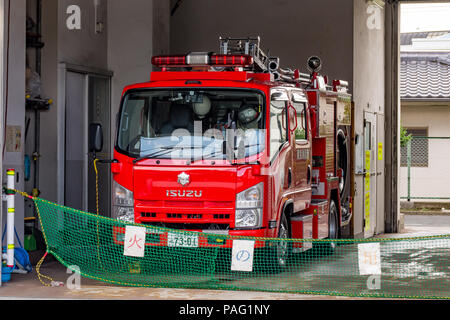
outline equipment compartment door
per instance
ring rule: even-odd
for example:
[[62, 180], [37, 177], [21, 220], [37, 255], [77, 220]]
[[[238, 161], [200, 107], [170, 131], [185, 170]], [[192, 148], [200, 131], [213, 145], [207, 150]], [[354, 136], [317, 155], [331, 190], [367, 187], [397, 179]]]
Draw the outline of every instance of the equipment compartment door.
[[370, 237], [374, 235], [377, 221], [376, 217], [377, 215], [377, 209], [376, 204], [377, 196], [376, 198], [377, 190], [376, 185], [377, 181], [376, 177], [377, 171], [377, 167], [376, 154], [377, 150], [376, 139], [377, 134], [376, 125], [376, 118], [375, 114], [369, 112], [365, 112], [364, 123], [364, 174], [364, 220], [364, 237]]
[[295, 149], [293, 155], [295, 199], [295, 211], [297, 212], [306, 209], [306, 203], [310, 201], [311, 197], [311, 156], [310, 147], [311, 149], [310, 134], [308, 128], [306, 103], [293, 101], [293, 106], [295, 110], [296, 122], [294, 119], [294, 125], [297, 124], [296, 128], [293, 132], [293, 137]]

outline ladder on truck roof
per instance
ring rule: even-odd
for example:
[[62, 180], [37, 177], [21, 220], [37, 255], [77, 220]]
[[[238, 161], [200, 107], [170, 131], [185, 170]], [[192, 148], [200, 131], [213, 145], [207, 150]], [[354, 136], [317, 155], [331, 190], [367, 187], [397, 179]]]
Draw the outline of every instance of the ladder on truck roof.
[[252, 38], [251, 37], [243, 38], [219, 37], [220, 45], [220, 54], [226, 55], [235, 54], [244, 54], [252, 56], [254, 61], [254, 71], [273, 73], [275, 81], [283, 81], [291, 83], [297, 83], [301, 82], [306, 83], [310, 83], [311, 77], [309, 74], [301, 73], [297, 70], [287, 69], [280, 68], [280, 59], [277, 57], [270, 57], [261, 49], [260, 42], [260, 36]]
[[260, 38], [259, 36], [255, 38], [219, 38], [220, 44], [220, 53], [225, 55], [234, 54], [244, 54], [252, 56], [254, 60], [254, 64], [261, 70], [257, 70], [265, 73], [268, 69], [269, 59], [267, 55], [261, 50], [260, 45]]

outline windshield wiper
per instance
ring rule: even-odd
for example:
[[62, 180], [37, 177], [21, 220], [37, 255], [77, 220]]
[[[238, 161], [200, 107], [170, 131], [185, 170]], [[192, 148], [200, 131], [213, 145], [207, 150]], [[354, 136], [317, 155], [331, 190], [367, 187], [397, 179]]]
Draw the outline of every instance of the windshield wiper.
[[209, 159], [215, 155], [216, 154], [215, 150], [214, 152], [212, 152], [206, 155], [202, 155], [195, 158], [191, 158], [187, 163], [189, 165], [193, 163], [194, 162], [201, 160], [205, 160]]
[[[147, 154], [139, 157], [133, 160], [134, 165], [135, 164], [140, 161], [146, 159], [150, 159], [158, 157], [166, 154], [176, 149], [198, 149], [203, 147], [197, 146], [163, 146], [156, 149], [159, 149], [159, 150], [153, 153]], [[156, 150], [155, 149], [151, 149], [154, 150]]]
[[157, 148], [161, 150], [139, 157], [133, 160], [133, 164], [135, 164], [140, 161], [146, 159], [150, 159], [155, 158], [159, 156], [164, 155], [171, 152], [176, 147], [160, 147], [162, 148]]

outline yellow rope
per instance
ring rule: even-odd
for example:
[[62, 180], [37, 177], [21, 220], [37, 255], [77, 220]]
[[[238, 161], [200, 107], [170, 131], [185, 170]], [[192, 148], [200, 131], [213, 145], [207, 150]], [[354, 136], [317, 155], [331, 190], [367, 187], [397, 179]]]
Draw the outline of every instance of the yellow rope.
[[[36, 271], [40, 282], [45, 286], [49, 287], [62, 285], [63, 284], [59, 282], [55, 282], [51, 277], [44, 275], [40, 273], [40, 268], [48, 253], [48, 251], [46, 251], [42, 258], [39, 261], [36, 266]], [[45, 231], [44, 228], [41, 218], [39, 207], [35, 201], [34, 201], [40, 224], [41, 224], [42, 231], [46, 245], [46, 246], [48, 250], [48, 244]], [[22, 194], [24, 194], [28, 197], [34, 200], [37, 198], [35, 198], [30, 196], [25, 193]], [[50, 283], [46, 283], [43, 279], [46, 279], [50, 281]]]
[[[98, 172], [97, 163], [99, 160], [100, 159], [95, 159], [94, 162], [94, 167], [96, 179], [96, 209], [97, 217], [99, 214], [99, 198], [98, 181]], [[97, 222], [97, 226], [98, 228], [98, 224]]]
[[96, 182], [96, 220], [97, 240], [97, 257], [101, 268], [105, 271], [106, 271], [101, 261], [100, 256], [99, 248], [100, 244], [99, 233], [99, 218], [100, 214], [99, 207], [99, 191], [98, 174], [97, 161], [98, 163], [99, 159], [94, 159], [94, 166]]
[[[44, 275], [40, 272], [40, 269], [48, 253], [48, 251], [45, 252], [45, 253], [36, 265], [36, 272], [40, 281], [44, 286], [51, 287], [64, 285], [60, 282], [55, 282], [51, 277]], [[47, 249], [48, 247], [48, 243], [43, 223], [41, 217], [39, 207], [36, 202], [38, 198], [31, 196], [25, 192], [16, 189], [12, 189], [15, 193], [19, 194], [25, 198], [31, 199], [34, 202], [38, 216], [39, 221], [41, 226], [42, 232], [46, 245]], [[43, 279], [50, 281], [50, 283], [45, 282]]]
[[[36, 266], [36, 270], [39, 280], [44, 286], [51, 287], [53, 282], [54, 282], [52, 278], [48, 276], [46, 276], [40, 273], [40, 268], [44, 260], [48, 253], [46, 251], [45, 254], [43, 256], [39, 261]], [[43, 278], [48, 280], [51, 283], [46, 283], [43, 279]]]

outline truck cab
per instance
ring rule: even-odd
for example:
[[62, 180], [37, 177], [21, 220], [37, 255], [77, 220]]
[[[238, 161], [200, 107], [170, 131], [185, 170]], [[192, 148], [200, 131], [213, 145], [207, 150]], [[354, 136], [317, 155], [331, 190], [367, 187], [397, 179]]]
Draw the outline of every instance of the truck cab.
[[[199, 247], [218, 246], [228, 248], [232, 246], [231, 238], [241, 236], [263, 238], [338, 238], [341, 221], [341, 200], [339, 186], [344, 170], [339, 169], [336, 134], [337, 130], [336, 114], [340, 112], [338, 96], [344, 96], [348, 108], [348, 94], [341, 90], [337, 82], [333, 90], [326, 86], [324, 79], [315, 72], [303, 79], [298, 72], [284, 72], [284, 80], [275, 72], [258, 72], [253, 68], [255, 55], [195, 53], [185, 56], [159, 56], [152, 59], [153, 64], [162, 69], [152, 73], [149, 82], [129, 86], [124, 89], [119, 113], [114, 158], [111, 168], [113, 175], [113, 217], [123, 222], [198, 232], [198, 236], [179, 236], [166, 232], [158, 233], [148, 245], [175, 247]], [[281, 265], [286, 263], [288, 248], [280, 246], [277, 262]], [[288, 251], [303, 251], [309, 248], [308, 243], [295, 243]], [[123, 244], [123, 228], [115, 230], [115, 242]], [[207, 234], [228, 236], [227, 240], [210, 238]], [[294, 81], [286, 81], [288, 73]], [[264, 246], [264, 242], [257, 242], [257, 246]]]
[[[154, 81], [125, 88], [120, 114], [117, 141], [114, 157], [121, 169], [114, 173], [114, 216], [123, 221], [205, 232], [262, 237], [276, 237], [282, 201], [290, 200], [298, 212], [309, 206], [311, 195], [311, 174], [307, 172], [311, 165], [310, 138], [305, 93], [299, 89], [283, 87], [260, 81], [241, 81], [248, 73], [233, 72], [228, 79], [203, 79], [205, 74], [189, 75], [201, 80], [197, 80], [186, 88], [189, 79], [173, 79], [173, 74], [163, 75], [153, 74]], [[210, 75], [218, 77], [224, 73]]]

